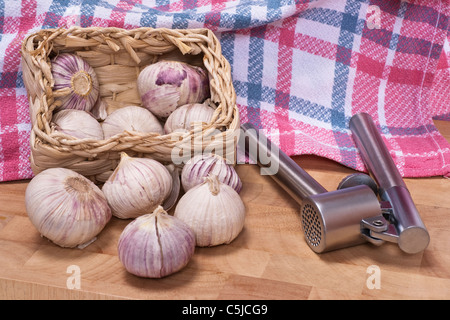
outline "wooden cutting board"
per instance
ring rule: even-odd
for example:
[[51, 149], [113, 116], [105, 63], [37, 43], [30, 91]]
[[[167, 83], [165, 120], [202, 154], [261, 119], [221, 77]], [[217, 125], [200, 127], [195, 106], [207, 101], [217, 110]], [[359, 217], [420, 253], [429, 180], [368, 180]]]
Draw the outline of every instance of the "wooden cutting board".
[[[117, 239], [129, 221], [114, 218], [91, 245], [81, 250], [60, 248], [41, 237], [27, 217], [24, 201], [24, 195], [28, 181], [0, 183], [0, 299], [286, 299], [450, 299], [450, 180], [442, 177], [404, 179], [431, 237], [430, 246], [423, 252], [412, 255], [402, 253], [395, 244], [386, 243], [379, 247], [366, 244], [318, 255], [311, 251], [304, 240], [298, 213], [298, 205], [269, 177], [260, 175], [257, 165], [237, 165], [237, 170], [243, 182], [242, 198], [246, 206], [247, 214], [244, 230], [232, 244], [208, 248], [197, 248], [188, 266], [179, 272], [163, 279], [142, 279], [126, 272], [117, 257]], [[354, 171], [329, 160], [312, 156], [298, 156], [293, 159], [328, 190], [335, 190], [340, 180]], [[450, 140], [450, 123], [438, 120], [437, 124], [443, 134]]]

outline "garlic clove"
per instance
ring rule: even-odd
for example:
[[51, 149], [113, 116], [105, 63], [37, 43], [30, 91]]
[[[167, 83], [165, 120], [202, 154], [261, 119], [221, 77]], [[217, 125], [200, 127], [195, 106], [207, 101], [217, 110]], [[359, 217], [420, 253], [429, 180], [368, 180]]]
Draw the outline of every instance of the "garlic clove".
[[164, 126], [164, 130], [166, 134], [176, 131], [180, 131], [185, 132], [192, 130], [194, 124], [199, 122], [208, 123], [210, 122], [212, 118], [214, 113], [214, 109], [206, 103], [195, 103], [181, 106], [173, 111], [167, 119]]
[[171, 191], [169, 195], [164, 202], [163, 205], [164, 210], [169, 211], [176, 203], [178, 199], [181, 188], [180, 175], [180, 170], [175, 165], [171, 164], [166, 166], [172, 177], [172, 187]]
[[140, 73], [137, 80], [138, 90], [140, 94], [143, 106], [149, 110], [159, 118], [164, 120], [178, 107], [186, 104], [203, 102], [210, 95], [208, 77], [206, 73], [202, 68], [193, 66], [182, 62], [165, 60], [146, 66]]
[[156, 117], [148, 110], [138, 106], [128, 106], [116, 110], [107, 116], [105, 120], [102, 123], [105, 139], [109, 138], [117, 134], [123, 133], [125, 131], [134, 131], [138, 132], [164, 134], [162, 125]]
[[238, 193], [231, 187], [219, 181], [216, 175], [211, 175], [206, 178], [204, 183], [196, 186], [185, 193], [180, 199], [175, 209], [174, 216], [185, 222], [195, 232], [196, 245], [202, 247], [209, 246], [213, 246], [230, 243], [238, 236], [244, 227], [245, 217], [245, 206]]
[[140, 216], [128, 224], [123, 231], [119, 238], [118, 245], [118, 249], [119, 259], [127, 271], [137, 276], [151, 278], [161, 278], [179, 271], [187, 265], [194, 254], [195, 248], [195, 237], [193, 231], [182, 221], [170, 215], [160, 206], [151, 213]]
[[168, 86], [162, 86], [157, 88], [150, 90], [142, 97], [143, 101], [143, 105], [160, 119], [165, 120], [178, 106], [178, 102], [180, 99], [180, 90], [178, 87]]
[[101, 121], [105, 120], [108, 115], [107, 110], [107, 104], [103, 98], [99, 97], [91, 110], [91, 112], [96, 120]]
[[81, 175], [71, 170], [63, 168], [51, 168], [43, 171], [35, 176], [28, 185], [25, 194], [26, 211], [31, 222], [42, 235], [61, 247], [71, 247], [82, 246], [89, 243], [100, 233], [111, 218], [111, 211], [102, 192], [93, 182]]
[[103, 186], [102, 190], [111, 208], [113, 216], [124, 219], [134, 218], [152, 211], [158, 206], [162, 204], [169, 195], [172, 188], [172, 177], [168, 170], [158, 161], [148, 158], [141, 158], [131, 157], [122, 151], [120, 162]]
[[52, 74], [54, 82], [54, 94], [61, 104], [56, 110], [69, 109], [75, 109], [79, 110], [90, 111], [96, 102], [99, 95], [99, 83], [94, 69], [83, 59], [75, 54], [68, 53], [64, 53], [55, 57], [51, 63]]
[[55, 130], [74, 137], [81, 139], [88, 138], [98, 140], [103, 140], [103, 131], [101, 126], [99, 122], [89, 113], [85, 111], [73, 109], [66, 109], [58, 112], [53, 115], [52, 120], [55, 125]]
[[232, 187], [236, 192], [240, 193], [242, 186], [242, 182], [234, 168], [221, 156], [210, 153], [206, 154], [199, 154], [189, 159], [182, 169], [181, 176], [181, 181], [184, 191], [187, 191], [197, 185], [203, 183], [206, 177], [211, 174], [216, 175], [220, 181]]

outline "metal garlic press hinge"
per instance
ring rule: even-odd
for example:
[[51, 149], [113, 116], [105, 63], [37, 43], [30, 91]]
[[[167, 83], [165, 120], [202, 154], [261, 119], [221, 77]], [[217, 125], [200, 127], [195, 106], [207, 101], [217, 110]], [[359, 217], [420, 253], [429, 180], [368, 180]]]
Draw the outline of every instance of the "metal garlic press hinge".
[[366, 218], [361, 221], [361, 233], [364, 238], [369, 242], [373, 244], [378, 246], [382, 244], [386, 241], [396, 243], [398, 243], [399, 236], [394, 223], [390, 223], [394, 221], [393, 214], [393, 210], [391, 204], [387, 201], [380, 202], [381, 210], [382, 215], [373, 217]]

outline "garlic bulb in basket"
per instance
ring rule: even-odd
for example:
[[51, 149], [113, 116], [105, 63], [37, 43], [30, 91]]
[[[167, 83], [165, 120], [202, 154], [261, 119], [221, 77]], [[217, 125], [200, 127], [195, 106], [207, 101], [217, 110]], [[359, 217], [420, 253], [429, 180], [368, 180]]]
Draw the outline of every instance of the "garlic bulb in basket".
[[56, 244], [63, 247], [72, 247], [81, 246], [89, 243], [96, 238], [111, 218], [111, 211], [101, 190], [91, 181], [80, 174], [65, 168], [50, 168], [39, 173], [28, 184], [25, 194], [26, 211], [32, 223], [41, 234]]
[[186, 63], [174, 61], [159, 61], [144, 68], [140, 73], [137, 80], [138, 90], [140, 94], [143, 106], [149, 110], [156, 116], [162, 119], [166, 119], [177, 107], [187, 104], [194, 103], [202, 103], [209, 95], [209, 83], [207, 74], [202, 68], [193, 66]]
[[166, 134], [176, 131], [187, 131], [191, 130], [196, 122], [202, 122], [209, 123], [211, 120], [214, 113], [214, 109], [207, 104], [194, 103], [181, 106], [172, 112], [166, 121], [164, 126], [164, 130]]
[[159, 134], [163, 134], [163, 129], [162, 125], [156, 117], [151, 112], [144, 108], [137, 106], [128, 106], [116, 110], [107, 116], [105, 120], [102, 123], [105, 139], [109, 138], [124, 131], [134, 131], [146, 133], [150, 133], [153, 132]]
[[96, 102], [99, 95], [99, 83], [94, 69], [83, 59], [75, 54], [63, 53], [54, 58], [51, 64], [52, 74], [54, 81], [54, 90], [58, 91], [57, 98], [63, 104], [56, 110], [67, 109], [75, 109], [87, 111], [91, 110]]
[[53, 115], [52, 120], [55, 124], [55, 130], [74, 137], [81, 139], [85, 138], [89, 138], [97, 140], [103, 140], [103, 131], [101, 126], [99, 122], [89, 113], [85, 111], [73, 109], [66, 109], [60, 111]]
[[193, 231], [182, 221], [166, 213], [160, 205], [153, 212], [138, 217], [127, 225], [119, 238], [118, 245], [118, 251], [119, 259], [128, 272], [141, 277], [156, 278], [161, 278], [167, 276], [180, 270], [187, 265], [194, 253], [195, 249], [195, 237]]
[[232, 187], [239, 194], [242, 188], [242, 183], [233, 166], [227, 163], [224, 158], [218, 155], [210, 154], [199, 154], [190, 159], [184, 166], [181, 173], [181, 182], [184, 190], [187, 191], [197, 185], [203, 183], [206, 177], [211, 174], [216, 175], [219, 180], [220, 181]]
[[195, 234], [197, 246], [214, 246], [222, 244], [227, 244], [234, 240], [242, 230], [244, 226], [245, 214], [245, 205], [236, 191], [229, 186], [220, 182], [216, 176], [211, 175], [206, 178], [204, 183], [191, 189], [181, 197], [175, 209], [174, 216], [180, 219], [190, 226]]
[[141, 158], [131, 157], [122, 151], [120, 162], [112, 174], [104, 184], [102, 190], [111, 208], [113, 215], [121, 219], [134, 218], [153, 211], [157, 206], [161, 205], [171, 192], [172, 186], [172, 177], [168, 170], [162, 164], [155, 160], [148, 158]]

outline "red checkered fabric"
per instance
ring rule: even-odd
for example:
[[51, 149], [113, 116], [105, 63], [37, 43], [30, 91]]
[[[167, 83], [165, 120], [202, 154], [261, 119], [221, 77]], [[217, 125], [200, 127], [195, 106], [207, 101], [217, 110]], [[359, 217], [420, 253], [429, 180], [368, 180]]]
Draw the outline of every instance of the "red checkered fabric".
[[450, 175], [450, 145], [433, 125], [433, 118], [450, 120], [448, 20], [450, 15], [449, 2], [442, 0], [313, 0], [295, 1], [283, 0], [249, 1], [242, 0], [228, 1], [204, 0], [177, 1], [169, 0], [53, 0], [1, 1], [0, 9], [0, 181], [32, 178], [29, 162], [29, 136], [31, 128], [28, 112], [28, 104], [22, 79], [19, 49], [26, 34], [45, 28], [68, 27], [72, 25], [131, 28], [142, 26], [176, 28], [207, 27], [214, 31], [220, 40], [223, 53], [230, 63], [242, 122], [251, 122], [257, 127], [265, 130], [267, 136], [289, 155], [312, 154], [331, 159], [356, 170], [366, 171], [348, 129], [348, 121], [356, 112], [367, 112], [373, 117], [401, 174], [410, 177]]

